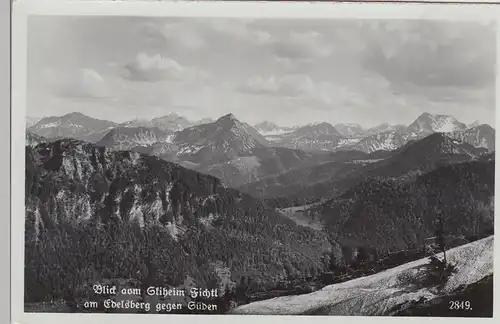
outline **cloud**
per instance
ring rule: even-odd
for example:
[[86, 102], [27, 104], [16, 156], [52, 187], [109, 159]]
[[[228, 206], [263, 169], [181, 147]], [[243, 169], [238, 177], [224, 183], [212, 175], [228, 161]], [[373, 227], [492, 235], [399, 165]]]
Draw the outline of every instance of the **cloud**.
[[270, 43], [272, 37], [270, 33], [266, 31], [254, 28], [251, 26], [252, 20], [236, 19], [214, 19], [210, 21], [209, 27], [215, 32], [221, 35], [229, 36], [239, 41], [242, 41], [252, 43], [256, 45], [264, 45]]
[[147, 39], [157, 44], [166, 46], [172, 48], [180, 48], [186, 50], [194, 51], [202, 49], [206, 43], [204, 38], [195, 24], [191, 24], [187, 21], [172, 21], [160, 24], [149, 22], [140, 26], [140, 34]]
[[47, 68], [43, 73], [43, 77], [45, 82], [54, 94], [60, 97], [80, 99], [104, 99], [109, 97], [110, 90], [106, 81], [98, 72], [92, 69], [80, 69], [72, 73], [57, 73]]
[[292, 100], [296, 102], [300, 102], [318, 105], [317, 108], [321, 110], [324, 105], [329, 105], [336, 101], [332, 95], [339, 91], [340, 88], [329, 82], [315, 82], [310, 76], [303, 74], [290, 74], [281, 76], [272, 76], [265, 78], [259, 76], [250, 78], [243, 85], [238, 88], [240, 92], [254, 95], [265, 96], [270, 96], [287, 100]]
[[187, 49], [192, 50], [197, 50], [202, 48], [205, 44], [205, 40], [196, 32], [188, 28], [186, 29], [184, 23], [172, 23], [168, 24], [166, 23], [161, 31], [166, 40], [178, 43], [181, 46]]
[[276, 37], [268, 42], [268, 45], [272, 52], [278, 57], [282, 59], [301, 60], [309, 60], [328, 57], [332, 53], [333, 48], [327, 40], [321, 33], [314, 31], [307, 32], [291, 32], [281, 39], [276, 39]]
[[221, 37], [226, 38], [240, 42], [245, 42], [254, 45], [263, 45], [268, 43], [271, 38], [271, 34], [265, 31], [251, 27], [252, 20], [223, 18], [217, 19], [208, 19], [200, 18], [198, 19], [177, 19], [164, 23], [150, 22], [143, 24], [139, 27], [139, 34], [153, 44], [166, 47], [170, 49], [182, 49], [192, 51], [204, 49], [209, 45], [214, 38], [217, 39]]
[[313, 91], [315, 87], [314, 83], [310, 77], [306, 75], [285, 75], [280, 77], [272, 76], [267, 78], [263, 78], [259, 76], [249, 78], [246, 82], [240, 89], [240, 91], [254, 94], [275, 95], [287, 97], [296, 97], [309, 94]]
[[184, 82], [193, 81], [200, 78], [207, 78], [207, 73], [195, 67], [189, 67], [183, 66], [173, 59], [156, 54], [151, 56], [145, 53], [139, 53], [136, 57], [135, 61], [130, 63], [125, 66], [124, 77], [133, 81], [139, 81], [154, 82], [167, 80]]
[[366, 68], [381, 74], [389, 80], [398, 90], [403, 91], [421, 88], [444, 88], [453, 87], [461, 89], [493, 86], [495, 81], [496, 40], [495, 29], [490, 26], [463, 22], [407, 22], [402, 27], [400, 22], [379, 24], [377, 30], [366, 33], [365, 38], [368, 34], [370, 46], [364, 53], [363, 64]]

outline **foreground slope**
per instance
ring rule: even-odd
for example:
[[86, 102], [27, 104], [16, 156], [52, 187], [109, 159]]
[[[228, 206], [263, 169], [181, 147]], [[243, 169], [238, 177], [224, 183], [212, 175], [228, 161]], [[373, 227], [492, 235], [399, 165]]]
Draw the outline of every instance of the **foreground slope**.
[[409, 301], [416, 301], [422, 298], [431, 300], [448, 293], [453, 292], [463, 285], [467, 286], [477, 282], [493, 273], [493, 236], [452, 249], [447, 252], [448, 260], [457, 266], [458, 272], [451, 277], [442, 290], [438, 290], [434, 288], [417, 288], [413, 283], [418, 281], [422, 266], [429, 262], [427, 258], [408, 263], [373, 275], [356, 279], [338, 284], [331, 285], [313, 293], [296, 296], [281, 297], [252, 303], [238, 307], [231, 312], [235, 314], [299, 315], [324, 315], [357, 316], [391, 315], [392, 309]]

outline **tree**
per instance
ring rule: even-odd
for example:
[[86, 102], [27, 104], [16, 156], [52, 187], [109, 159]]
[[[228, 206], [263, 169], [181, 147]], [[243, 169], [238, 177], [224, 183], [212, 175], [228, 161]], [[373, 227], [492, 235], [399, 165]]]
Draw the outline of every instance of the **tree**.
[[444, 230], [444, 223], [443, 218], [441, 212], [438, 217], [437, 224], [435, 232], [435, 243], [440, 251], [443, 253], [443, 260], [445, 266], [447, 263], [446, 250], [446, 246]]
[[443, 253], [443, 260], [440, 260], [437, 256], [433, 255], [429, 257], [429, 263], [427, 264], [428, 272], [424, 284], [435, 286], [442, 286], [446, 283], [448, 279], [452, 274], [457, 272], [456, 266], [452, 264], [447, 262], [446, 249], [445, 235], [444, 228], [444, 221], [442, 216], [439, 212], [438, 217], [436, 224], [435, 237], [435, 244], [439, 251]]
[[239, 285], [236, 286], [235, 293], [235, 299], [241, 302], [246, 303], [248, 298], [247, 291], [248, 293], [248, 279], [244, 276], [242, 276], [240, 280], [240, 281]]
[[370, 255], [368, 250], [369, 249], [363, 246], [359, 246], [361, 247], [358, 247], [357, 261], [361, 263], [368, 261], [369, 261], [370, 257]]

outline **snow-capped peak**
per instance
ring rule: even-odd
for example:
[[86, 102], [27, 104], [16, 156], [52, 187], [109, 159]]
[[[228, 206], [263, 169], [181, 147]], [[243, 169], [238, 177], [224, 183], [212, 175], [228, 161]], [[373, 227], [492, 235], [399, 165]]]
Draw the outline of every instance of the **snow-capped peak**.
[[229, 113], [219, 118], [218, 121], [237, 121], [237, 118], [231, 113]]
[[350, 137], [355, 137], [361, 135], [364, 131], [364, 130], [359, 124], [351, 123], [339, 123], [334, 126], [335, 129], [340, 133], [345, 136]]
[[286, 127], [282, 127], [272, 122], [268, 121], [264, 121], [260, 123], [255, 125], [254, 127], [260, 134], [265, 135], [279, 135], [287, 133], [293, 130], [292, 128]]
[[407, 131], [410, 133], [414, 133], [418, 134], [422, 133], [445, 132], [450, 132], [460, 130], [464, 130], [468, 127], [463, 123], [459, 122], [457, 119], [452, 116], [447, 115], [431, 114], [426, 112], [419, 116], [413, 123], [409, 125]]

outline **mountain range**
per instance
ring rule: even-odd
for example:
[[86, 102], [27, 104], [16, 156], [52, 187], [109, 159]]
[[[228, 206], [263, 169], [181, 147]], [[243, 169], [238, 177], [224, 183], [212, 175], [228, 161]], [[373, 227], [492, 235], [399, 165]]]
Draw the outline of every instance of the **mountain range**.
[[[340, 149], [359, 150], [369, 153], [379, 150], [393, 150], [405, 144], [412, 139], [417, 139], [436, 132], [446, 133], [458, 139], [462, 139], [475, 146], [486, 147], [492, 151], [494, 144], [494, 130], [491, 126], [477, 122], [467, 125], [448, 115], [433, 115], [425, 112], [408, 125], [390, 125], [386, 123], [367, 129], [355, 124], [337, 124], [333, 126], [325, 122], [293, 127], [281, 127], [274, 123], [267, 121], [261, 122], [253, 127], [236, 119], [234, 115], [230, 114], [223, 116], [216, 121], [208, 119], [192, 122], [186, 118], [173, 113], [149, 120], [143, 119], [132, 120], [121, 124], [89, 117], [79, 113], [72, 113], [59, 117], [46, 117], [39, 120], [27, 117], [27, 128], [29, 132], [48, 138], [74, 138], [92, 142], [102, 139], [111, 128], [135, 128], [139, 127], [148, 128], [155, 128], [170, 134], [188, 129], [194, 132], [203, 132], [194, 126], [207, 128], [209, 124], [215, 124], [210, 127], [217, 127], [226, 121], [239, 123], [233, 128], [243, 128], [241, 134], [245, 136], [246, 132], [265, 146], [282, 147], [305, 150], [323, 150], [332, 151]], [[184, 131], [178, 138], [187, 136]]]
[[[396, 150], [413, 140], [420, 139], [435, 132], [444, 132], [450, 137], [490, 151], [494, 150], [495, 140], [495, 131], [491, 126], [481, 125], [470, 128], [450, 116], [424, 113], [408, 126], [383, 124], [367, 130], [356, 124], [337, 124], [335, 127], [325, 122], [296, 127], [280, 127], [270, 122], [262, 122], [254, 127], [237, 119], [233, 114], [227, 114], [214, 121], [205, 120], [197, 122], [192, 122], [175, 114], [170, 114], [150, 120], [136, 120], [119, 124], [108, 121], [91, 118], [79, 113], [43, 118], [36, 124], [27, 128], [28, 132], [50, 139], [73, 138], [120, 150], [135, 150], [143, 153], [152, 154], [197, 170], [220, 177], [230, 186], [236, 186], [299, 167], [328, 162], [328, 155], [320, 152], [357, 151], [369, 153]], [[290, 164], [290, 158], [298, 162]], [[270, 170], [268, 165], [275, 165]]]
[[268, 136], [272, 138], [272, 136], [282, 135], [288, 133], [292, 132], [299, 127], [282, 127], [272, 122], [267, 121], [263, 121], [263, 122], [257, 124], [253, 126], [258, 132], [264, 136]]
[[110, 130], [118, 126], [118, 124], [110, 121], [93, 118], [80, 113], [76, 112], [59, 117], [55, 116], [41, 118], [37, 123], [27, 128], [27, 131], [46, 138], [52, 139], [73, 138], [93, 142], [100, 140]]

